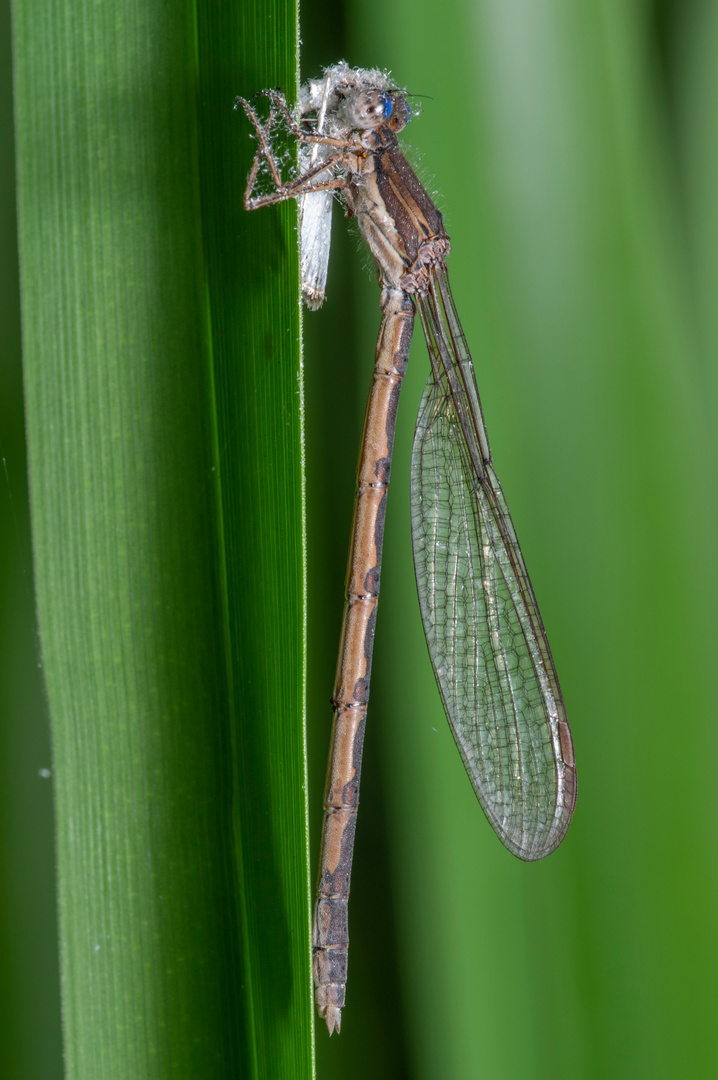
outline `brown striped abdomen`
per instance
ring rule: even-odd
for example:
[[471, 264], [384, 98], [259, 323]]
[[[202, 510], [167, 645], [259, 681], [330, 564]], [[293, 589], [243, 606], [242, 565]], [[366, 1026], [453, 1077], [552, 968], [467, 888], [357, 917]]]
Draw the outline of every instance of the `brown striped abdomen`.
[[369, 693], [376, 612], [378, 602], [385, 513], [399, 393], [406, 368], [414, 321], [414, 305], [409, 297], [397, 290], [385, 290], [382, 295], [383, 317], [377, 347], [373, 381], [366, 412], [359, 465], [342, 632], [333, 698], [334, 714], [325, 795], [319, 878], [314, 919], [314, 976], [316, 1004], [321, 1016], [325, 1017], [330, 1032], [340, 1029], [341, 1009], [345, 1001], [348, 946], [348, 901], [366, 716]]

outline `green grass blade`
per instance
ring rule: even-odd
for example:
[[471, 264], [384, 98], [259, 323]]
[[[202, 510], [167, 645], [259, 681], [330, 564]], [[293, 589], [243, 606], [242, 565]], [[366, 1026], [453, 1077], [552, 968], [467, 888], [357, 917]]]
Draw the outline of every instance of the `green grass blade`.
[[49, 729], [36, 640], [23, 404], [14, 148], [10, 4], [0, 4], [0, 327], [0, 455], [4, 475], [0, 479], [0, 882], [0, 1067], [0, 1075], [13, 1080], [60, 1080], [62, 1072], [52, 790], [49, 774], [51, 758]]
[[301, 1076], [311, 1067], [312, 1006], [309, 976], [308, 866], [303, 714], [304, 678], [298, 660], [304, 649], [304, 590], [302, 437], [300, 409], [303, 405], [297, 265], [296, 210], [294, 204], [247, 214], [240, 198], [256, 145], [243, 111], [230, 108], [237, 93], [249, 98], [266, 86], [284, 86], [291, 98], [296, 84], [296, 7], [278, 3], [234, 10], [207, 4], [197, 12], [200, 65], [200, 160], [216, 411], [214, 431], [222, 528], [222, 566], [227, 598], [227, 638], [236, 771], [237, 850], [243, 898], [242, 921], [247, 943], [244, 978], [251, 991], [258, 1076]]
[[[295, 11], [278, 5], [272, 27], [241, 13], [134, 3], [77, 10], [15, 4], [16, 101], [25, 370], [37, 600], [54, 745], [65, 1047], [69, 1078], [304, 1076], [311, 1070], [307, 867], [302, 722], [303, 617], [299, 339], [291, 217], [268, 236], [241, 228], [239, 210], [249, 141], [230, 108], [254, 54], [258, 85], [294, 79]], [[252, 274], [266, 242], [289, 272]]]

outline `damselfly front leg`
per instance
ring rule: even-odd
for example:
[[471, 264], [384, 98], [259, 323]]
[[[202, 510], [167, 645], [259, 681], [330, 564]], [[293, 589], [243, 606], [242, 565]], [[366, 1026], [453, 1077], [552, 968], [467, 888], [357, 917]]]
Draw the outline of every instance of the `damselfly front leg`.
[[[340, 175], [317, 181], [313, 179], [335, 167], [348, 167], [350, 157], [355, 156], [357, 151], [356, 140], [324, 137], [302, 131], [292, 117], [281, 94], [277, 91], [263, 91], [272, 103], [267, 121], [263, 122], [249, 102], [238, 96], [234, 108], [241, 104], [255, 129], [258, 143], [258, 148], [250, 171], [244, 196], [245, 209], [252, 210], [305, 195], [323, 191], [337, 191], [347, 187], [348, 181]], [[337, 152], [312, 165], [302, 174], [287, 182], [283, 181], [272, 143], [271, 134], [278, 112], [287, 124], [291, 133], [299, 142], [336, 148]], [[268, 167], [276, 190], [265, 195], [253, 196], [261, 167], [265, 161]]]
[[361, 149], [360, 141], [349, 136], [345, 137], [333, 137], [323, 133], [310, 132], [301, 128], [288, 106], [284, 95], [280, 90], [270, 90], [259, 91], [259, 95], [267, 97], [275, 111], [281, 115], [287, 126], [288, 131], [300, 141], [334, 147], [338, 149], [344, 149], [353, 148], [357, 150]]

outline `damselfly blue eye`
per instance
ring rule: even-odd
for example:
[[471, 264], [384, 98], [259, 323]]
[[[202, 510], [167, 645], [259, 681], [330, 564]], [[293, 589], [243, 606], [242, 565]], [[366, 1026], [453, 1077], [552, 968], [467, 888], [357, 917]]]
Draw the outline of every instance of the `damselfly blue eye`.
[[383, 108], [383, 114], [385, 120], [389, 118], [393, 109], [393, 102], [391, 96], [388, 94], [383, 92], [381, 95], [381, 99]]

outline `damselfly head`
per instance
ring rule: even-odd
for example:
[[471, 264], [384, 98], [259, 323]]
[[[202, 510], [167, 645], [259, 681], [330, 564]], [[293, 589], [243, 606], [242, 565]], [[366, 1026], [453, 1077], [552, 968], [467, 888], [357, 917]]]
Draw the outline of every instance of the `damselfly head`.
[[410, 111], [403, 96], [397, 93], [391, 93], [381, 88], [370, 88], [358, 94], [350, 103], [350, 122], [352, 127], [362, 130], [375, 130], [387, 124], [395, 132], [404, 129], [410, 117]]
[[393, 105], [392, 112], [388, 119], [388, 125], [391, 130], [396, 133], [404, 129], [411, 118], [411, 110], [408, 103], [403, 95], [397, 93], [392, 95]]
[[364, 130], [373, 130], [383, 125], [390, 117], [393, 107], [393, 103], [391, 95], [385, 91], [377, 88], [371, 88], [355, 96], [351, 104], [350, 118], [352, 127]]

